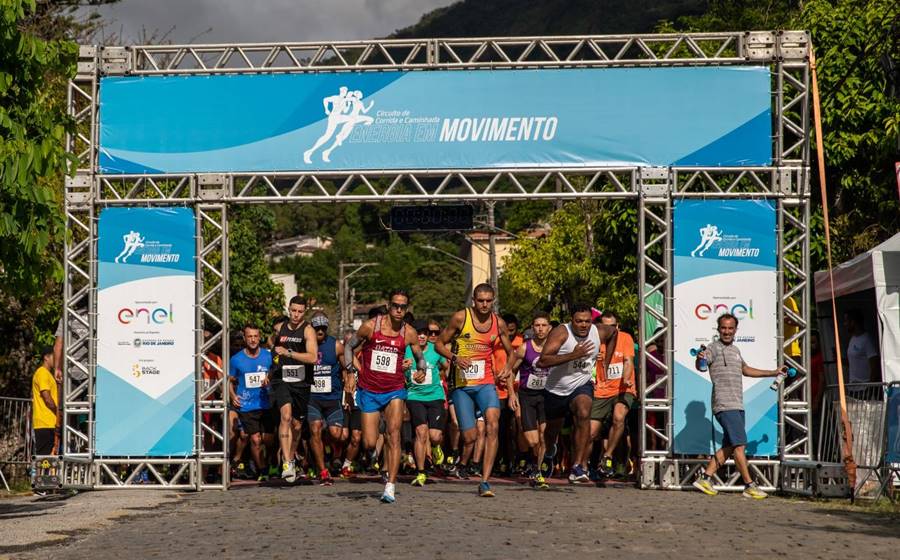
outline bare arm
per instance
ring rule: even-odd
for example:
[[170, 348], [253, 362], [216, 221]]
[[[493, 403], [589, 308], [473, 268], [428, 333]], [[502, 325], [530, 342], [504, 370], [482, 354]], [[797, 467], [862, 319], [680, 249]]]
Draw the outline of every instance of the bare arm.
[[305, 346], [306, 351], [301, 353], [295, 352], [291, 352], [290, 355], [292, 358], [305, 364], [315, 364], [318, 360], [318, 345], [315, 331], [311, 325], [307, 324], [304, 330]]
[[407, 347], [411, 348], [418, 372], [422, 373], [423, 375], [427, 368], [427, 364], [422, 351], [418, 344], [416, 332], [411, 329], [407, 329], [405, 338]]
[[58, 415], [58, 411], [56, 403], [53, 400], [49, 390], [40, 390], [40, 395], [43, 401], [48, 408], [54, 415]]
[[465, 319], [465, 309], [454, 313], [447, 326], [444, 328], [434, 344], [436, 352], [448, 360], [452, 363], [456, 359], [448, 346], [452, 339], [458, 332], [464, 323]]
[[229, 398], [233, 406], [237, 408], [241, 407], [241, 401], [235, 390], [236, 378], [229, 375], [228, 380], [228, 388]]
[[63, 335], [55, 338], [53, 349], [54, 369], [54, 374], [56, 381], [62, 381], [63, 359]]
[[522, 344], [515, 350], [512, 358], [510, 362], [510, 371], [514, 374], [518, 373], [525, 356], [525, 344]]
[[558, 325], [551, 333], [543, 348], [540, 358], [537, 363], [537, 367], [547, 368], [556, 366], [576, 360], [581, 358], [593, 351], [593, 344], [589, 341], [585, 340], [577, 344], [571, 353], [560, 355], [558, 352], [568, 336], [567, 330], [564, 325]]

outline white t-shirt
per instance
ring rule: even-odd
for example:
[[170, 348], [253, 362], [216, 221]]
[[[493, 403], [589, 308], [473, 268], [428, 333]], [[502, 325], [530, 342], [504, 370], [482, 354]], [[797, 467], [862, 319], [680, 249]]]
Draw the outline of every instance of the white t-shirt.
[[863, 383], [870, 382], [869, 359], [879, 356], [878, 349], [867, 332], [850, 338], [847, 349], [848, 371], [849, 383]]

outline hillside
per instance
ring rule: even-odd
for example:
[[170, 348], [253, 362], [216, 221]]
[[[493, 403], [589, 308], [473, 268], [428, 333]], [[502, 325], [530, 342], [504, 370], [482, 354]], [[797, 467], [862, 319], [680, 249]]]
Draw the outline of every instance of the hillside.
[[393, 38], [502, 36], [605, 34], [652, 32], [660, 20], [673, 20], [681, 16], [697, 15], [704, 12], [708, 4], [706, 0], [464, 0], [425, 14], [417, 24], [394, 32]]

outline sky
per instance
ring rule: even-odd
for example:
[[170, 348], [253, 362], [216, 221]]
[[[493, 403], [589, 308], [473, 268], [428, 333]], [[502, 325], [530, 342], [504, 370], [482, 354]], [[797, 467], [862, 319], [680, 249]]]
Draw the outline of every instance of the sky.
[[145, 37], [166, 35], [166, 42], [177, 44], [272, 42], [293, 42], [331, 40], [353, 40], [383, 37], [400, 28], [416, 23], [422, 15], [438, 7], [450, 5], [455, 0], [123, 0], [117, 3], [97, 9], [109, 24], [103, 33], [120, 35], [122, 44], [141, 43]]

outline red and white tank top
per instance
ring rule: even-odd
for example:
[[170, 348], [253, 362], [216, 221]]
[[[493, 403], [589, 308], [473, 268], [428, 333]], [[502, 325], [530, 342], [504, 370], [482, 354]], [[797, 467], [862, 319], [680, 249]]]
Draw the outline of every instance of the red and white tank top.
[[406, 325], [404, 324], [397, 335], [389, 336], [382, 333], [382, 323], [383, 315], [376, 316], [373, 334], [364, 344], [362, 348], [362, 366], [358, 381], [359, 387], [368, 391], [378, 393], [387, 393], [405, 388], [406, 382], [402, 367], [406, 346]]

